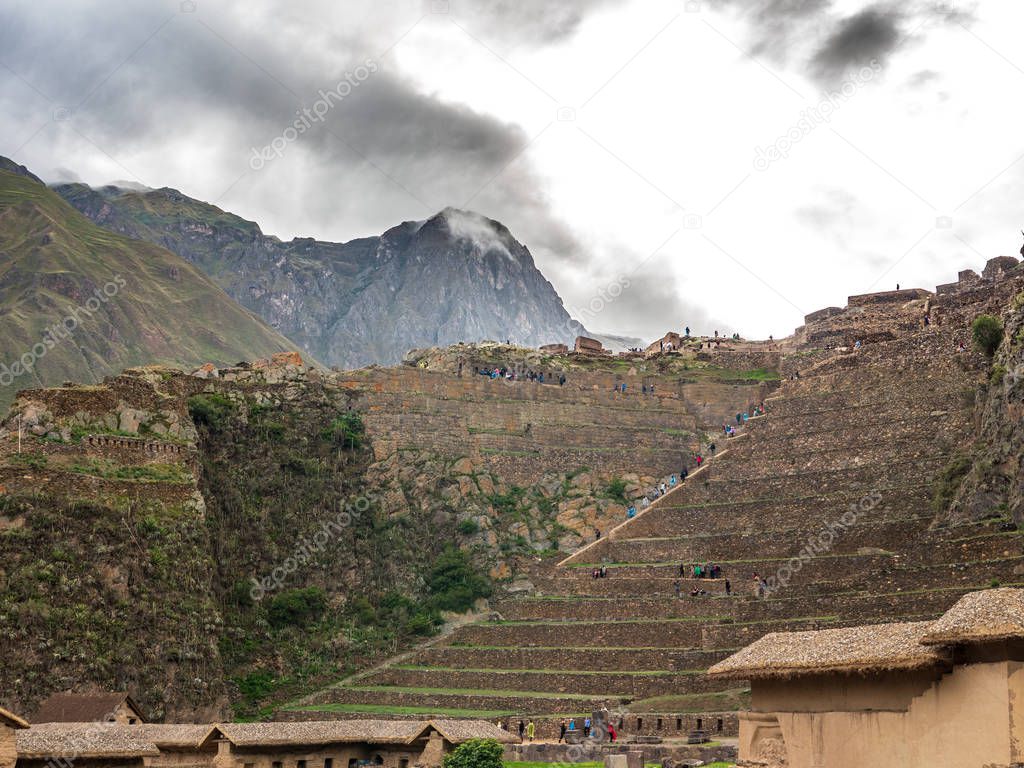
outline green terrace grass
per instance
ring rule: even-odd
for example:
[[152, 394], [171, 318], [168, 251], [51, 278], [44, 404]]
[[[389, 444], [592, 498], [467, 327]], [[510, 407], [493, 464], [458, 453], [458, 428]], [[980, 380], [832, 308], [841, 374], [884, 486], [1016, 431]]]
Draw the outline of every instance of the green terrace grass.
[[565, 626], [569, 625], [578, 626], [607, 625], [611, 624], [618, 625], [681, 623], [719, 622], [732, 618], [728, 616], [697, 616], [695, 617], [682, 617], [626, 619], [560, 620], [506, 620], [478, 622], [467, 626]]
[[721, 711], [729, 711], [734, 710], [748, 699], [750, 694], [750, 688], [740, 688], [716, 692], [658, 696], [635, 701], [629, 706], [632, 712], [640, 714], [665, 714], [702, 712], [714, 710]]
[[456, 718], [491, 719], [513, 716], [518, 713], [508, 710], [484, 710], [453, 708], [378, 705], [364, 704], [340, 704], [328, 704], [284, 707], [283, 711], [328, 712], [372, 714], [385, 715], [389, 714], [437, 716]]
[[523, 669], [471, 668], [459, 668], [435, 666], [395, 665], [391, 669], [426, 672], [461, 673], [479, 673], [499, 675], [528, 674], [538, 674], [572, 676], [615, 676], [624, 675], [644, 677], [668, 677], [702, 675], [706, 670], [700, 669], [672, 671], [658, 670], [595, 670]]
[[[508, 651], [511, 647], [519, 651], [527, 652], [538, 651], [542, 652], [551, 651], [587, 651], [592, 650], [593, 646], [512, 646], [480, 645], [469, 643], [452, 642], [446, 647], [463, 650], [500, 651]], [[658, 651], [665, 649], [661, 646], [602, 646], [603, 650], [614, 651]], [[723, 657], [729, 653], [739, 650], [739, 648], [729, 649], [716, 649], [710, 651], [714, 653], [723, 653]], [[677, 649], [681, 651], [688, 651], [703, 652], [699, 648], [697, 649]]]
[[[590, 701], [602, 698], [600, 694], [595, 695], [491, 689], [471, 689], [372, 685], [370, 686], [347, 686], [335, 688], [339, 692], [349, 691], [356, 692], [397, 693], [490, 697], [557, 699], [567, 699], [583, 701]], [[619, 698], [618, 694], [604, 694], [608, 698]]]

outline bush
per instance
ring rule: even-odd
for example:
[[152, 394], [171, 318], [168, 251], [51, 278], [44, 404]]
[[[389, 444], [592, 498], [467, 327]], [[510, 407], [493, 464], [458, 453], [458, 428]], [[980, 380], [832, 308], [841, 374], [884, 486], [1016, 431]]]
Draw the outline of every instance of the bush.
[[191, 396], [187, 401], [190, 415], [195, 423], [204, 425], [215, 431], [222, 429], [234, 410], [233, 402], [225, 396], [218, 393], [211, 393]]
[[443, 768], [502, 768], [503, 747], [494, 739], [472, 739], [461, 744], [443, 759]]
[[625, 481], [621, 479], [614, 479], [605, 487], [604, 492], [607, 497], [622, 504], [626, 504], [628, 500], [625, 495], [626, 487]]
[[936, 481], [933, 491], [933, 507], [937, 513], [945, 511], [956, 496], [964, 479], [971, 469], [972, 465], [971, 459], [965, 456], [959, 456], [943, 469]]
[[431, 597], [431, 603], [436, 609], [460, 612], [468, 611], [478, 598], [491, 596], [491, 586], [488, 580], [476, 570], [464, 552], [449, 545], [436, 561], [428, 577], [427, 582]]
[[365, 432], [365, 427], [359, 414], [354, 412], [348, 412], [342, 416], [334, 419], [329, 427], [321, 433], [322, 438], [342, 448], [354, 449], [361, 446]]
[[458, 524], [457, 529], [460, 534], [469, 536], [478, 533], [479, 529], [479, 524], [473, 519], [465, 519]]
[[1000, 364], [996, 364], [992, 368], [989, 380], [992, 386], [999, 386], [1003, 381], [1007, 372], [1006, 368]]
[[982, 314], [977, 317], [972, 324], [972, 334], [974, 343], [977, 348], [989, 357], [993, 356], [1003, 338], [1003, 327], [1000, 319], [992, 315]]
[[321, 618], [327, 606], [327, 598], [323, 590], [318, 587], [285, 590], [278, 594], [272, 599], [268, 608], [268, 620], [272, 627], [278, 629], [288, 626], [305, 626]]

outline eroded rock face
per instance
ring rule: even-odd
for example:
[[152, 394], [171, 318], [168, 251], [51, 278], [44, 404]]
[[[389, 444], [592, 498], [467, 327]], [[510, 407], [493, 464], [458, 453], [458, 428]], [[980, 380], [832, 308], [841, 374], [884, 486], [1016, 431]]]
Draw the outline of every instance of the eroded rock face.
[[977, 417], [981, 425], [980, 437], [971, 454], [972, 461], [953, 502], [940, 520], [946, 524], [955, 524], [1002, 516], [1019, 526], [1024, 524], [1024, 291], [1014, 297], [1003, 312], [1004, 340], [993, 360], [988, 382], [979, 393], [976, 408]]

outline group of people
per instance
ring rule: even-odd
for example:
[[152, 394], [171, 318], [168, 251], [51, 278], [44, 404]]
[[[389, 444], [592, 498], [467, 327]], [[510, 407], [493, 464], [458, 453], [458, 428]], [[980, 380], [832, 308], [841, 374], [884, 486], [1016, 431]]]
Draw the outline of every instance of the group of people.
[[505, 367], [477, 367], [473, 369], [475, 374], [485, 376], [491, 379], [503, 379], [509, 381], [530, 381], [542, 384], [556, 382], [563, 387], [568, 379], [563, 373], [557, 376], [553, 373], [536, 372], [530, 369], [524, 373]]
[[596, 579], [601, 578], [607, 578], [607, 568], [603, 566], [602, 567], [593, 569], [592, 574], [592, 578]]
[[[574, 734], [582, 731], [583, 738], [589, 738], [595, 730], [593, 720], [589, 716], [582, 719], [582, 728], [577, 726], [577, 718], [562, 719], [559, 726], [559, 732], [558, 743], [564, 742], [568, 734]], [[519, 720], [517, 728], [520, 739], [533, 742], [536, 736], [536, 725], [531, 718], [529, 721]], [[615, 743], [618, 733], [609, 718], [604, 724], [603, 729], [607, 734], [609, 741]], [[498, 728], [508, 731], [511, 729], [511, 722], [499, 720], [495, 723]]]

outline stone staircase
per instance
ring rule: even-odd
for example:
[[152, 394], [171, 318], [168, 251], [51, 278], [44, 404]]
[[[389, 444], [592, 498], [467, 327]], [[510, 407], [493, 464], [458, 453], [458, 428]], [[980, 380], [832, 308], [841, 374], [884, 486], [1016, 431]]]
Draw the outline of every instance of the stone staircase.
[[[787, 382], [767, 401], [768, 415], [749, 422], [744, 436], [716, 441], [728, 450], [642, 513], [559, 563], [532, 575], [533, 593], [499, 601], [492, 618], [459, 628], [450, 637], [352, 685], [329, 688], [280, 713], [281, 718], [350, 717], [370, 706], [399, 715], [423, 712], [509, 719], [536, 718], [540, 737], [555, 734], [560, 716], [579, 716], [605, 704], [621, 722], [620, 733], [677, 736], [699, 726], [724, 736], [736, 732], [735, 711], [746, 703], [748, 691], [732, 682], [710, 681], [702, 673], [710, 665], [766, 633], [937, 617], [968, 590], [1024, 582], [1024, 551], [1020, 535], [998, 520], [947, 529], [933, 529], [932, 493], [937, 476], [971, 435], [971, 399], [979, 374], [977, 364], [953, 352], [971, 312], [955, 302], [948, 308], [933, 302], [950, 324], [917, 331], [905, 317], [856, 352], [814, 353], [813, 372]], [[724, 578], [706, 581], [680, 576], [680, 564], [720, 564]], [[829, 316], [829, 332], [837, 337], [855, 322]], [[753, 574], [768, 578], [773, 589], [766, 599], [758, 596]], [[609, 577], [594, 580], [591, 570], [603, 564]], [[706, 595], [690, 597], [693, 588], [705, 589]], [[677, 580], [684, 596], [675, 597]]]

